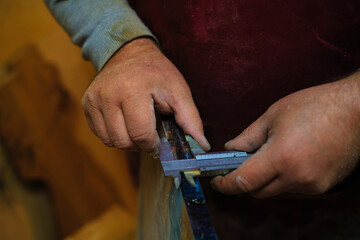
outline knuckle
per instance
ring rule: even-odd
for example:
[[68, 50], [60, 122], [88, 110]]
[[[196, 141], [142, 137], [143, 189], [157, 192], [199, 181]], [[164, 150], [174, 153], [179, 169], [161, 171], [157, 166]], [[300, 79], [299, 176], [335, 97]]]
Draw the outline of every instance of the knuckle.
[[314, 188], [317, 184], [318, 186], [318, 177], [316, 173], [314, 171], [310, 170], [299, 169], [297, 174], [295, 175], [297, 176], [295, 180], [295, 181], [297, 184], [306, 188]]
[[104, 134], [100, 134], [97, 130], [97, 134], [96, 134], [100, 139], [105, 146], [109, 147], [113, 147], [113, 143], [112, 142], [108, 137], [103, 135]]
[[87, 95], [84, 95], [81, 100], [81, 105], [83, 110], [85, 111], [86, 109], [86, 101], [87, 101], [85, 96]]
[[84, 111], [87, 111], [88, 108], [96, 108], [97, 103], [97, 99], [96, 95], [98, 95], [92, 91], [87, 91], [82, 98], [81, 104]]
[[137, 93], [134, 93], [134, 91], [126, 91], [125, 92], [123, 88], [118, 88], [114, 89], [112, 86], [109, 90], [109, 88], [104, 88], [99, 91], [99, 98], [101, 102], [102, 106], [106, 106], [119, 105], [119, 104], [129, 102], [135, 98]]
[[111, 95], [112, 95], [111, 91], [107, 88], [101, 88], [103, 89], [99, 90], [99, 97], [102, 101], [106, 102], [110, 101], [108, 100], [111, 99]]
[[132, 147], [132, 143], [129, 141], [121, 139], [116, 139], [112, 141], [114, 147], [118, 148], [119, 149], [131, 149]]
[[249, 127], [245, 129], [242, 134], [241, 139], [246, 139], [246, 141], [243, 141], [245, 146], [243, 147], [247, 148], [245, 150], [255, 149], [257, 146], [257, 145], [253, 138], [252, 137], [252, 129]]
[[311, 190], [312, 193], [315, 194], [321, 194], [325, 193], [328, 189], [327, 185], [325, 184], [319, 183], [315, 183], [317, 184], [314, 184]]
[[102, 140], [103, 144], [108, 147], [114, 147], [113, 143], [110, 141], [106, 140]]
[[296, 177], [293, 182], [296, 190], [301, 193], [313, 195], [317, 195], [322, 194], [328, 191], [331, 185], [327, 183], [326, 180], [322, 179], [315, 171], [306, 171], [306, 170], [297, 174], [296, 173]]
[[328, 191], [330, 187], [330, 185], [327, 181], [323, 179], [321, 181], [318, 177], [318, 179], [313, 181], [312, 182], [305, 185], [303, 185], [304, 192], [308, 194], [315, 195], [323, 194], [324, 193]]
[[172, 99], [171, 98], [172, 105], [176, 108], [178, 108], [184, 105], [184, 104], [191, 107], [195, 107], [195, 105], [194, 105], [191, 93], [187, 91], [183, 91], [181, 92], [173, 92]]
[[274, 113], [278, 112], [279, 108], [278, 102], [277, 102], [273, 104], [267, 109], [267, 110], [265, 114], [268, 115], [270, 115]]
[[170, 101], [173, 108], [176, 109], [180, 108], [182, 106], [183, 100], [182, 98], [178, 97], [171, 96]]
[[138, 142], [148, 142], [151, 138], [153, 134], [153, 131], [151, 130], [139, 128], [135, 128], [130, 130], [129, 131], [129, 135], [133, 141]]

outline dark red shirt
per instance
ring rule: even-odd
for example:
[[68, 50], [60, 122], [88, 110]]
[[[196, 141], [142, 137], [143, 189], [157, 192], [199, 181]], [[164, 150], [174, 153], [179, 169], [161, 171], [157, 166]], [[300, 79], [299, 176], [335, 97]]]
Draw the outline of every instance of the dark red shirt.
[[215, 149], [221, 148], [225, 142], [238, 134], [265, 111], [273, 103], [280, 98], [298, 90], [338, 79], [356, 70], [360, 65], [360, 2], [353, 0], [338, 1], [318, 0], [286, 1], [282, 0], [264, 1], [243, 0], [237, 1], [199, 0], [195, 1], [145, 0], [140, 1], [132, 1], [132, 5], [145, 23], [158, 38], [163, 51], [175, 64], [185, 77], [192, 91], [194, 99], [205, 124], [206, 133]]
[[[130, 2], [141, 18], [157, 37], [163, 50], [184, 75], [192, 91], [194, 99], [204, 122], [206, 135], [215, 150], [221, 150], [224, 143], [234, 137], [266, 111], [269, 106], [282, 97], [301, 89], [340, 79], [358, 69], [360, 65], [360, 0], [287, 0], [237, 0], [144, 0], [140, 1], [134, 0]], [[317, 199], [285, 199], [267, 200], [241, 199], [225, 196], [206, 190], [215, 225], [221, 239], [336, 239], [347, 239], [351, 236], [360, 236], [360, 188], [356, 188], [357, 181], [350, 184], [337, 192]]]

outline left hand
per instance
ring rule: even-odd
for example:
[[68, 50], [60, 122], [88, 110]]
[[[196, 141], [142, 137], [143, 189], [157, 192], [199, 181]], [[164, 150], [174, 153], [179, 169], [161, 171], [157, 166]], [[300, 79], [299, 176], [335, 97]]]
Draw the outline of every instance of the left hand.
[[274, 196], [283, 193], [322, 194], [345, 178], [355, 167], [360, 157], [360, 73], [355, 73], [354, 75], [339, 81], [310, 88], [294, 93], [280, 100], [274, 104], [256, 121], [246, 129], [237, 137], [226, 144], [225, 148], [229, 150], [241, 150], [249, 152], [257, 150], [255, 154], [237, 169], [224, 177], [216, 177], [212, 182], [213, 187], [224, 194], [250, 193], [254, 197], [261, 198]]

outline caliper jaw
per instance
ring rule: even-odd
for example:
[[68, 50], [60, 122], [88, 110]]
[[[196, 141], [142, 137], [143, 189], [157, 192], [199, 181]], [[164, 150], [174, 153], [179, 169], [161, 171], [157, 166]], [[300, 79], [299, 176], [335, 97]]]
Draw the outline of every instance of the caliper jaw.
[[[162, 137], [161, 139], [160, 152], [160, 159], [161, 163], [164, 162], [172, 161], [176, 161], [174, 158], [171, 146], [169, 142], [167, 141], [166, 137]], [[170, 171], [166, 171], [163, 167], [165, 176], [173, 176], [174, 178], [174, 183], [177, 189], [180, 185], [181, 181], [181, 174], [179, 170]]]

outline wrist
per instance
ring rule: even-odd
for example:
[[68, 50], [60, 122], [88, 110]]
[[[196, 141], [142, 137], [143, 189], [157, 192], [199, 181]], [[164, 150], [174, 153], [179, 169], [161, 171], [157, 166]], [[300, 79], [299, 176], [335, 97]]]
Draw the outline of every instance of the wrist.
[[155, 52], [160, 52], [159, 48], [157, 47], [156, 42], [152, 39], [147, 37], [143, 37], [141, 38], [137, 38], [127, 43], [123, 46], [111, 57], [106, 65], [110, 65], [117, 64], [122, 62], [123, 63], [129, 60], [130, 59], [134, 60], [134, 57], [139, 55], [139, 54]]

